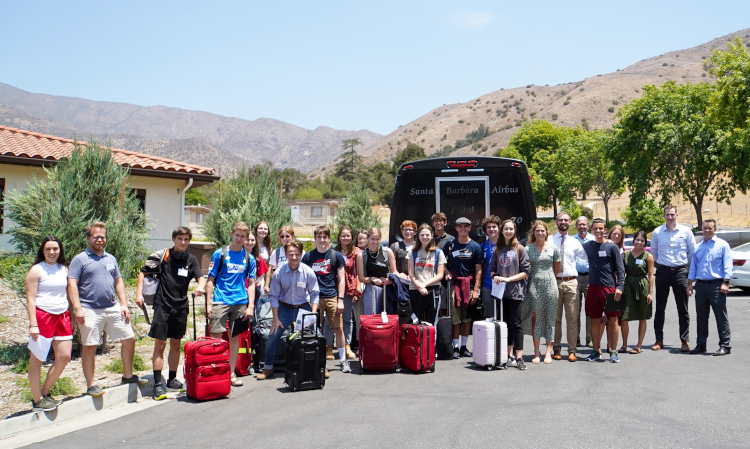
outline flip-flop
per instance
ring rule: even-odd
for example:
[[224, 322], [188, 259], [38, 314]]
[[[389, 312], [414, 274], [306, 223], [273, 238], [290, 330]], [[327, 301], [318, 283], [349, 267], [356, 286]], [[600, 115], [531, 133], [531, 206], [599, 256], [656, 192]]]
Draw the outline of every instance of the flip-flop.
[[536, 364], [540, 363], [540, 359], [539, 357], [535, 357], [532, 359], [532, 363], [535, 364]]
[[629, 350], [629, 354], [638, 354], [642, 352], [642, 349], [638, 348], [635, 348], [630, 351]]
[[239, 380], [234, 373], [231, 377], [231, 385], [237, 387], [242, 386], [244, 385], [243, 381]]
[[622, 348], [618, 349], [618, 353], [624, 353], [628, 352], [628, 351], [627, 347], [620, 347]]
[[545, 356], [544, 361], [545, 364], [551, 364], [552, 362], [552, 358], [550, 354], [548, 352]]

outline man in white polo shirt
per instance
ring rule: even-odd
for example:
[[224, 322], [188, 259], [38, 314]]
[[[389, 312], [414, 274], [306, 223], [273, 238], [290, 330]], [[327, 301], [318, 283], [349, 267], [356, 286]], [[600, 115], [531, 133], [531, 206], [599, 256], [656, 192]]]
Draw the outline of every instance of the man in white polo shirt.
[[557, 232], [548, 238], [561, 252], [561, 268], [556, 278], [558, 287], [558, 304], [555, 331], [555, 340], [553, 344], [554, 360], [561, 360], [562, 317], [564, 309], [566, 317], [566, 327], [568, 359], [571, 363], [577, 361], [576, 350], [578, 335], [580, 310], [577, 298], [578, 285], [577, 276], [576, 259], [589, 260], [580, 242], [572, 236], [568, 235], [568, 230], [571, 223], [571, 216], [563, 210], [556, 217]]

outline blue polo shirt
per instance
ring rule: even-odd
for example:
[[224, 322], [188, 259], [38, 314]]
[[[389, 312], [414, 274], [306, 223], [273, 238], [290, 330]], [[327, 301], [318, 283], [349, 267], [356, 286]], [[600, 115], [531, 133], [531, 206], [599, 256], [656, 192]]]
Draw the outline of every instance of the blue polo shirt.
[[117, 260], [114, 256], [104, 251], [102, 256], [98, 256], [89, 248], [74, 257], [69, 268], [68, 279], [78, 279], [78, 291], [81, 304], [92, 309], [103, 309], [111, 307], [117, 303], [114, 285], [115, 280], [121, 276]]

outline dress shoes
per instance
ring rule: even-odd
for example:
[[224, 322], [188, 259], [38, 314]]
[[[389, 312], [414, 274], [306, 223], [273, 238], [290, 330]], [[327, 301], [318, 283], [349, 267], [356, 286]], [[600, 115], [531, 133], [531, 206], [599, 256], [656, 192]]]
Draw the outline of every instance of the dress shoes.
[[571, 362], [575, 362], [577, 361], [577, 357], [576, 356], [574, 353], [570, 353], [568, 357], [568, 360]]
[[556, 360], [560, 360], [562, 359], [561, 354], [561, 349], [559, 348], [555, 348], [554, 351], [553, 359]]
[[688, 352], [691, 354], [701, 354], [706, 353], [706, 349], [705, 345], [697, 345], [697, 346]]
[[680, 351], [684, 353], [685, 353], [690, 351], [689, 342], [685, 341], [684, 343], [683, 341]]
[[729, 355], [731, 352], [731, 348], [722, 346], [717, 351], [713, 353], [713, 356], [718, 356]]

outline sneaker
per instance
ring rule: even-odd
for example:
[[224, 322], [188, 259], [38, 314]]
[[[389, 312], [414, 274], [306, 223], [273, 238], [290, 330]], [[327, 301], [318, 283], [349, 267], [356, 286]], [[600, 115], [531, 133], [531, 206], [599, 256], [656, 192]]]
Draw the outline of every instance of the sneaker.
[[63, 400], [60, 400], [54, 399], [49, 393], [45, 396], [48, 398], [52, 401], [58, 406], [62, 404], [63, 402]]
[[619, 359], [616, 350], [615, 352], [614, 350], [610, 352], [610, 362], [613, 363], [619, 363]]
[[342, 361], [340, 365], [340, 369], [342, 373], [351, 373], [351, 369], [348, 361], [344, 360], [345, 361]]
[[144, 385], [148, 383], [148, 379], [140, 379], [137, 375], [133, 375], [129, 378], [122, 377], [120, 381], [124, 384], [133, 384]]
[[166, 391], [175, 392], [180, 392], [185, 391], [183, 384], [180, 381], [175, 378], [168, 380], [166, 384]]
[[101, 396], [105, 393], [103, 389], [102, 390], [99, 386], [93, 385], [87, 389], [87, 394], [93, 397], [97, 397]]
[[453, 359], [459, 359], [460, 357], [460, 352], [458, 347], [454, 347], [453, 354]]
[[460, 350], [460, 356], [463, 357], [472, 357], [473, 354], [468, 350], [466, 346], [462, 346]]
[[32, 399], [32, 411], [51, 411], [56, 409], [58, 405], [48, 396], [43, 396], [39, 401], [35, 402]]
[[518, 358], [516, 364], [517, 369], [522, 370], [526, 370], [527, 368], [523, 359], [522, 358]]
[[591, 362], [600, 360], [600, 354], [598, 351], [594, 350], [592, 350], [590, 354], [585, 360]]
[[160, 384], [155, 384], [153, 388], [153, 399], [156, 401], [162, 400], [167, 398], [167, 392], [163, 383], [158, 383]]
[[517, 360], [515, 357], [511, 357], [510, 359], [509, 357], [508, 366], [511, 367], [517, 367]]

